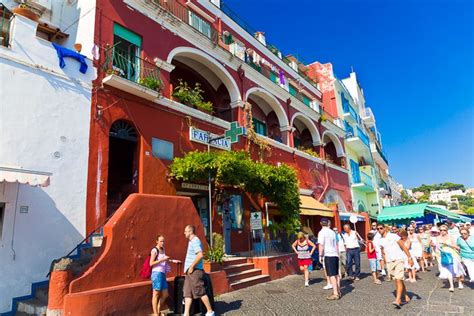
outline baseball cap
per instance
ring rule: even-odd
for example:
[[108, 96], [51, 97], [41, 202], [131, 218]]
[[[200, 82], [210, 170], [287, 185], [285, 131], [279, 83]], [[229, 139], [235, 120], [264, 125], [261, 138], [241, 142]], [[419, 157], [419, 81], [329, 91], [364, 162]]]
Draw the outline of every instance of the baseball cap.
[[329, 225], [329, 220], [326, 218], [322, 218], [320, 221], [321, 224], [325, 225]]

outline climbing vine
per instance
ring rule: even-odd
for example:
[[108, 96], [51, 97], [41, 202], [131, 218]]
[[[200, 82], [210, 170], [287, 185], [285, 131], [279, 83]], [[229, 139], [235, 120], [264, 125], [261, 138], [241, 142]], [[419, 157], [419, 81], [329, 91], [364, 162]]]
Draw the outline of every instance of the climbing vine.
[[252, 106], [249, 102], [245, 102], [244, 109], [246, 120], [246, 126], [247, 141], [252, 143], [256, 145], [259, 150], [258, 154], [260, 161], [263, 161], [264, 156], [266, 152], [269, 153], [271, 152], [271, 148], [268, 142], [263, 139], [264, 138], [259, 137], [255, 131], [253, 119]]
[[196, 151], [187, 153], [183, 158], [175, 158], [170, 166], [171, 172], [171, 176], [178, 180], [193, 182], [207, 182], [209, 173], [214, 180], [216, 189], [219, 190], [228, 185], [253, 194], [261, 194], [279, 207], [281, 220], [278, 224], [278, 229], [284, 230], [289, 233], [295, 232], [300, 226], [299, 210], [300, 206], [299, 187], [296, 171], [288, 165], [283, 164], [276, 166], [260, 162], [253, 161], [248, 153], [243, 151], [234, 152], [222, 151], [202, 152]]

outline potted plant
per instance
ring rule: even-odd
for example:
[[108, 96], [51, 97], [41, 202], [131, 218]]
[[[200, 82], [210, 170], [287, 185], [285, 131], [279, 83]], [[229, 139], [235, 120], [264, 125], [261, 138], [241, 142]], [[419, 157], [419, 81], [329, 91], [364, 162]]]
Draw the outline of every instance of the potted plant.
[[209, 273], [209, 272], [213, 272], [217, 271], [222, 270], [223, 266], [224, 248], [224, 241], [222, 235], [214, 232], [212, 236], [213, 240], [213, 246], [208, 248], [210, 249], [204, 254], [204, 270]]
[[155, 91], [160, 91], [162, 84], [162, 82], [158, 79], [151, 76], [147, 76], [149, 77], [144, 77], [140, 78], [138, 82], [139, 84], [148, 88]]
[[34, 21], [36, 21], [40, 18], [39, 17], [35, 12], [33, 12], [31, 7], [25, 3], [21, 3], [18, 7], [14, 8], [13, 7], [13, 12], [16, 14], [23, 16]]
[[189, 86], [187, 82], [186, 82], [179, 78], [179, 84], [174, 88], [173, 97], [174, 97], [180, 100], [180, 102], [184, 104], [200, 110], [207, 113], [211, 114], [213, 110], [213, 106], [212, 102], [208, 101], [204, 101], [204, 97], [202, 96], [203, 90], [199, 87], [202, 86], [198, 83], [195, 83], [194, 87]]

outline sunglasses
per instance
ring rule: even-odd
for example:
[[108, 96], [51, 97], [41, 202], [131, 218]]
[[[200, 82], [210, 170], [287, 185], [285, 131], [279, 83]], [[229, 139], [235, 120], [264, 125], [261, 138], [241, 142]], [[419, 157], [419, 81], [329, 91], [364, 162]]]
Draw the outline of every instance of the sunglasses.
[[383, 230], [385, 228], [381, 227], [378, 227], [377, 230]]
[[446, 229], [442, 229], [439, 231], [448, 231]]

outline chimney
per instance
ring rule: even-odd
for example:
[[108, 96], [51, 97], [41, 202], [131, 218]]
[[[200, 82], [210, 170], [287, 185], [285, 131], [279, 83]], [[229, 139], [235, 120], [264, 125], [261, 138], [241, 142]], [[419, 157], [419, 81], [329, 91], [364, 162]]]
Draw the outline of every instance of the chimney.
[[266, 46], [266, 42], [264, 32], [256, 32], [254, 35], [254, 37], [264, 45]]

